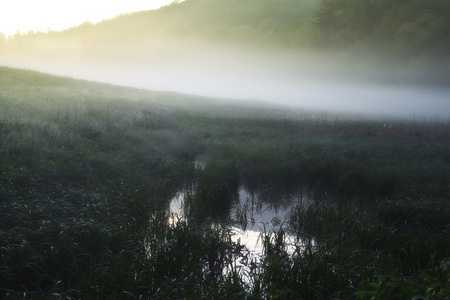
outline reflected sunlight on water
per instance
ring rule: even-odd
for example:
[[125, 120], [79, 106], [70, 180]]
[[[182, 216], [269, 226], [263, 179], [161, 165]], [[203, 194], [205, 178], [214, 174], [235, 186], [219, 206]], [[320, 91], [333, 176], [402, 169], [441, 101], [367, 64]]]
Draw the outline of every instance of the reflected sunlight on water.
[[[278, 200], [272, 203], [268, 203], [262, 199], [258, 193], [254, 194], [250, 193], [245, 187], [240, 187], [239, 192], [239, 200], [232, 207], [229, 214], [229, 220], [225, 225], [229, 226], [232, 242], [245, 246], [248, 251], [251, 260], [258, 261], [262, 260], [264, 249], [263, 242], [265, 237], [271, 237], [282, 229], [284, 234], [284, 244], [286, 253], [290, 255], [294, 254], [297, 248], [302, 246], [302, 241], [290, 232], [289, 220], [292, 209], [301, 205], [307, 205], [310, 200], [306, 198], [301, 194]], [[171, 199], [169, 206], [168, 222], [171, 226], [175, 226], [181, 220], [186, 220], [185, 209], [185, 192], [179, 192], [176, 196]], [[244, 267], [242, 263], [236, 262], [240, 267]]]

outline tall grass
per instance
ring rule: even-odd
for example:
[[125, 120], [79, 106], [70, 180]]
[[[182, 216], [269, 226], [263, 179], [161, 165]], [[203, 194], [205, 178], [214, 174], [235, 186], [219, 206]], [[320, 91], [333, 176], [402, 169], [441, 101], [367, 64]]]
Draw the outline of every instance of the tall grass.
[[[304, 266], [310, 258], [314, 260], [313, 268], [329, 268], [319, 273], [322, 277], [325, 273], [332, 277], [324, 277], [316, 284], [323, 287], [322, 291], [324, 298], [336, 297], [341, 298], [357, 297], [363, 299], [381, 298], [392, 299], [409, 299], [420, 296], [427, 297], [432, 293], [426, 289], [437, 287], [432, 292], [443, 295], [449, 292], [445, 286], [448, 279], [448, 271], [439, 268], [443, 273], [437, 277], [437, 273], [427, 279], [422, 278], [424, 273], [432, 272], [441, 265], [448, 263], [448, 248], [450, 241], [448, 237], [449, 225], [448, 219], [450, 211], [446, 201], [409, 200], [381, 201], [367, 212], [350, 203], [339, 203], [327, 200], [312, 204], [308, 208], [299, 210], [291, 217], [297, 231], [307, 239], [313, 237], [317, 244], [312, 256], [307, 250], [298, 256], [297, 265]], [[397, 286], [385, 286], [382, 278], [396, 282]], [[435, 221], [429, 221], [432, 215]], [[402, 281], [405, 286], [399, 286]]]
[[[344, 116], [312, 117], [308, 112], [286, 111], [281, 108], [236, 104], [169, 93], [149, 92], [50, 76], [28, 71], [0, 68], [0, 295], [5, 299], [28, 298], [214, 298], [344, 298], [433, 297], [448, 297], [449, 220], [450, 128], [448, 122], [433, 122], [425, 120], [354, 119]], [[225, 219], [241, 184], [264, 195], [265, 201], [279, 202], [278, 191], [293, 193], [299, 189], [310, 191], [317, 200], [308, 206], [299, 207], [292, 215], [290, 230], [305, 242], [292, 256], [286, 253], [282, 232], [267, 232], [264, 238], [265, 252], [262, 262], [250, 261], [244, 248], [232, 243], [229, 230], [217, 223]], [[172, 224], [167, 221], [168, 201], [183, 188], [187, 191], [188, 205], [192, 219]], [[246, 274], [236, 266], [236, 259], [248, 264], [250, 271]]]

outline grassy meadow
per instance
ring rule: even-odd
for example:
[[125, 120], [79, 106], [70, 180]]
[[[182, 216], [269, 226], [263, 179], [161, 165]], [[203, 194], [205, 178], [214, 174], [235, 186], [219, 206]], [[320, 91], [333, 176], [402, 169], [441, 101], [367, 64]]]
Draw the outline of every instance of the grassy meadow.
[[[153, 92], [52, 76], [36, 72], [0, 67], [0, 298], [6, 299], [274, 299], [450, 299], [450, 122], [416, 118], [397, 120], [315, 113], [270, 105], [198, 97], [167, 92]], [[228, 226], [211, 226], [210, 221], [223, 217], [241, 184], [251, 191], [266, 191], [271, 201], [277, 201], [276, 191], [287, 193], [307, 192], [314, 201], [308, 207], [298, 207], [290, 217], [291, 231], [306, 243], [291, 255], [287, 254], [281, 237], [287, 232], [267, 232], [264, 236], [264, 257], [260, 263], [248, 261], [248, 275], [235, 266], [225, 274], [221, 270], [247, 254], [241, 245], [232, 243]], [[190, 196], [193, 219], [173, 225], [167, 222], [169, 199], [188, 186], [193, 187]]]

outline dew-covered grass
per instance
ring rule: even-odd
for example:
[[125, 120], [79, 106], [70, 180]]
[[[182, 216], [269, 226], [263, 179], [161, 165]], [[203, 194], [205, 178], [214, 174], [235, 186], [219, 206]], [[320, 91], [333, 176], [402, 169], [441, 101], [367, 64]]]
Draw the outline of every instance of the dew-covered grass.
[[[450, 183], [450, 126], [448, 122], [414, 118], [402, 120], [321, 114], [254, 103], [203, 98], [166, 92], [152, 92], [51, 76], [23, 70], [0, 68], [0, 295], [5, 299], [153, 298], [226, 299], [265, 298], [290, 299], [409, 299], [420, 296], [426, 299], [445, 299], [449, 297], [450, 219], [449, 191]], [[232, 241], [226, 215], [242, 184], [250, 192], [260, 192], [266, 201], [278, 202], [276, 194], [306, 191], [313, 201], [308, 206], [298, 206], [291, 215], [289, 231], [305, 243], [292, 254], [286, 253], [283, 230], [263, 233], [263, 259], [258, 262], [247, 259], [245, 248]], [[191, 218], [174, 224], [167, 221], [169, 200], [181, 190], [186, 190]], [[238, 259], [249, 266], [245, 274], [233, 263]]]

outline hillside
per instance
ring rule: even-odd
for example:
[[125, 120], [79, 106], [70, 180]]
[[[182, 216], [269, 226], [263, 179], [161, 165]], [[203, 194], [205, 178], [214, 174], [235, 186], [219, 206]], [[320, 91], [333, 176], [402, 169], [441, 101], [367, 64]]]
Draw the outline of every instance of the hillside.
[[249, 42], [254, 43], [258, 41], [270, 40], [275, 31], [293, 22], [305, 25], [313, 21], [317, 7], [317, 1], [311, 0], [294, 1], [290, 0], [280, 2], [271, 0], [253, 1], [188, 0], [177, 4], [173, 4], [157, 10], [147, 11], [123, 15], [113, 19], [104, 21], [95, 25], [88, 23], [60, 32], [51, 32], [47, 34], [29, 34], [20, 39], [20, 35], [16, 37], [21, 42], [29, 41], [34, 42], [45, 40], [58, 40], [63, 41], [68, 40], [77, 41], [85, 47], [99, 47], [126, 42], [139, 42], [145, 46], [145, 42], [172, 39], [195, 39], [214, 42]]
[[71, 46], [80, 47], [87, 53], [105, 50], [112, 46], [125, 45], [123, 51], [128, 53], [136, 46], [145, 47], [147, 43], [151, 44], [173, 39], [184, 42], [193, 41], [232, 43], [242, 45], [281, 47], [304, 49], [336, 48], [360, 55], [377, 53], [382, 56], [394, 57], [398, 58], [402, 56], [449, 59], [449, 42], [447, 38], [450, 33], [450, 22], [447, 17], [450, 13], [450, 3], [444, 0], [381, 1], [325, 0], [285, 0], [281, 1], [267, 0], [226, 1], [222, 0], [186, 0], [178, 4], [174, 3], [158, 10], [142, 12], [125, 15], [93, 25], [88, 23], [62, 32], [51, 32], [47, 34], [28, 34], [22, 37], [16, 36], [12, 42], [13, 47], [20, 47], [29, 43], [38, 48], [43, 45], [54, 47], [55, 43], [70, 42]]

